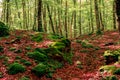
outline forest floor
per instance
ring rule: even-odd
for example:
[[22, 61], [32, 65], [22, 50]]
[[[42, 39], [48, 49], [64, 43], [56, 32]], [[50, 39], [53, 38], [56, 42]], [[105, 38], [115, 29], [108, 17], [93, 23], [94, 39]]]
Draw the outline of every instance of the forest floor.
[[[107, 31], [102, 35], [95, 36], [97, 35], [93, 34], [95, 35], [85, 35], [80, 37], [76, 39], [72, 39], [72, 45], [71, 43], [72, 50], [74, 55], [72, 61], [74, 63], [70, 64], [66, 63], [63, 68], [57, 69], [53, 75], [53, 78], [46, 78], [45, 76], [41, 78], [36, 77], [35, 75], [31, 74], [30, 70], [29, 70], [31, 67], [32, 66], [28, 67], [28, 69], [25, 73], [21, 73], [14, 75], [8, 75], [6, 72], [6, 67], [2, 64], [3, 60], [0, 60], [0, 72], [1, 72], [5, 73], [2, 75], [5, 77], [1, 78], [0, 79], [1, 80], [19, 80], [19, 77], [26, 75], [27, 75], [31, 76], [31, 80], [101, 80], [101, 76], [99, 72], [99, 68], [106, 63], [105, 62], [103, 55], [105, 50], [115, 50], [120, 48], [120, 37], [118, 33], [119, 32], [113, 31]], [[13, 52], [8, 49], [11, 47], [17, 47], [15, 48], [20, 49], [24, 52], [21, 53], [25, 53], [28, 51], [24, 49], [27, 47], [25, 46], [32, 46], [32, 48], [37, 48], [37, 47], [41, 48], [42, 47], [46, 47], [47, 43], [51, 42], [49, 41], [51, 40], [47, 40], [47, 39], [42, 42], [38, 43], [31, 41], [29, 36], [28, 35], [34, 32], [28, 31], [14, 31], [9, 37], [3, 38], [0, 41], [0, 45], [4, 47], [4, 53], [0, 52], [0, 56], [2, 54], [9, 56], [9, 63], [13, 63], [16, 56]], [[80, 43], [77, 42], [77, 40], [86, 40], [94, 46], [94, 48], [83, 48]], [[36, 65], [33, 61], [26, 57], [25, 54], [18, 54], [33, 63], [33, 66]], [[16, 37], [17, 36], [21, 36], [19, 35], [23, 35], [23, 36], [20, 41], [16, 41], [14, 42], [13, 41]], [[81, 66], [78, 67], [77, 63], [81, 63]], [[8, 44], [8, 42], [13, 42], [13, 44]]]

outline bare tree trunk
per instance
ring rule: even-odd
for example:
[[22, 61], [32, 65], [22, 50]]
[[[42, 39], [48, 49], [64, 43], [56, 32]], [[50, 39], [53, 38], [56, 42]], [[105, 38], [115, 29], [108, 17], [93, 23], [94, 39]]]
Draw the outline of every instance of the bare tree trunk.
[[38, 30], [39, 32], [43, 32], [42, 23], [42, 0], [38, 0]]
[[66, 38], [68, 38], [68, 34], [67, 23], [67, 0], [66, 0], [65, 5], [66, 6], [65, 9], [65, 32]]
[[118, 28], [119, 34], [120, 32], [120, 0], [116, 0], [116, 12], [117, 16]]
[[116, 24], [116, 16], [115, 11], [116, 13], [115, 5], [116, 7], [115, 1], [113, 1], [113, 29], [117, 30], [115, 29], [117, 29]]
[[49, 5], [47, 3], [47, 8], [50, 21], [50, 22], [52, 29], [53, 33], [55, 34], [54, 23], [53, 25], [52, 14], [51, 16]]
[[96, 23], [97, 29], [99, 32], [100, 28], [100, 22], [99, 19], [100, 21], [99, 15], [98, 4], [97, 0], [94, 0], [95, 10]]

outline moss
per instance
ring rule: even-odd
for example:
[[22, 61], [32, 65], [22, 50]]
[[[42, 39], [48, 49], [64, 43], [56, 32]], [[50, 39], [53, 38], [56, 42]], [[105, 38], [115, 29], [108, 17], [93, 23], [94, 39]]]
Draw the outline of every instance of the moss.
[[0, 78], [3, 78], [4, 77], [2, 72], [0, 72]]
[[0, 21], [0, 37], [3, 37], [9, 35], [9, 30], [8, 26], [4, 24], [4, 23]]
[[107, 65], [100, 67], [99, 71], [100, 70], [102, 72], [106, 71], [112, 73], [113, 73], [114, 69], [115, 71], [117, 67], [113, 65]]
[[102, 35], [103, 33], [100, 29], [96, 31], [96, 35]]
[[3, 52], [4, 49], [1, 45], [0, 48], [0, 52]]
[[20, 62], [27, 66], [29, 66], [33, 64], [31, 62], [24, 59], [21, 59]]
[[43, 40], [43, 36], [39, 33], [37, 34], [32, 37], [32, 39], [33, 41], [40, 42]]
[[29, 61], [25, 61], [23, 64], [27, 66], [29, 66], [33, 64]]
[[55, 42], [51, 44], [50, 47], [55, 48], [59, 50], [61, 50], [65, 48], [66, 47], [64, 43], [60, 42]]
[[30, 80], [29, 76], [25, 76], [19, 79], [20, 80]]
[[52, 40], [60, 39], [64, 37], [57, 34], [51, 34], [47, 36], [49, 37], [48, 38]]
[[120, 68], [116, 69], [113, 73], [114, 74], [120, 75]]
[[118, 50], [112, 51], [108, 50], [104, 52], [104, 55], [103, 55], [106, 61], [106, 65], [107, 64], [118, 61], [120, 59], [118, 59], [120, 55], [120, 52]]
[[32, 58], [39, 61], [43, 61], [47, 60], [47, 56], [44, 54], [37, 51], [33, 51], [35, 52], [28, 52], [27, 55], [29, 58]]
[[68, 39], [62, 39], [60, 42], [64, 43], [66, 47], [70, 47], [71, 45], [71, 41]]
[[110, 76], [109, 80], [118, 80], [116, 76], [115, 75], [111, 75], [113, 76]]
[[16, 56], [15, 59], [21, 59], [21, 56]]
[[9, 65], [8, 68], [8, 74], [12, 74], [11, 75], [23, 72], [25, 72], [25, 70], [26, 70], [24, 66], [18, 63], [13, 63]]
[[31, 50], [31, 48], [32, 47], [28, 46], [24, 49], [29, 50]]
[[15, 49], [14, 53], [22, 53], [22, 50], [20, 49], [16, 50]]
[[0, 59], [4, 59], [6, 56], [7, 55], [0, 55]]
[[17, 49], [14, 47], [9, 48], [10, 51], [15, 51]]
[[41, 77], [47, 73], [47, 71], [48, 67], [45, 65], [41, 63], [38, 64], [38, 65], [33, 68], [32, 67], [32, 71], [36, 76]]

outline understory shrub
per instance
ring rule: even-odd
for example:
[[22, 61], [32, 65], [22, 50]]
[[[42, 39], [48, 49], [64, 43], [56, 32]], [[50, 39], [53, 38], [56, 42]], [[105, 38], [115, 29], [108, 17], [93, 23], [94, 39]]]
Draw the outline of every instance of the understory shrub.
[[0, 37], [3, 37], [9, 35], [9, 30], [8, 26], [4, 24], [4, 23], [0, 21]]
[[25, 70], [26, 70], [24, 66], [18, 63], [13, 63], [9, 65], [8, 68], [8, 74], [12, 74], [11, 75], [23, 72], [25, 72]]

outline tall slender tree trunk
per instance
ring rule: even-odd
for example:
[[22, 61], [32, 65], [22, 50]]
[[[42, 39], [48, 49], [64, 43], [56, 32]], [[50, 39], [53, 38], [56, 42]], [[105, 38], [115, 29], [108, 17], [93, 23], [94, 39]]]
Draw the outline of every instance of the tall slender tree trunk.
[[50, 11], [49, 4], [47, 4], [48, 15], [50, 20], [50, 22], [52, 29], [53, 33], [55, 34], [54, 24], [53, 23], [52, 16]]
[[66, 38], [68, 38], [68, 34], [67, 23], [67, 0], [66, 0], [65, 5], [66, 5], [65, 10], [65, 32]]
[[38, 30], [39, 32], [43, 32], [42, 23], [42, 0], [38, 0]]
[[94, 0], [95, 11], [96, 23], [97, 29], [99, 32], [100, 28], [100, 22], [99, 19], [100, 21], [99, 15], [98, 4], [97, 0]]
[[6, 0], [6, 23], [9, 24], [9, 20], [10, 12], [10, 7], [9, 9], [10, 5], [10, 0]]
[[116, 13], [115, 5], [116, 7], [115, 1], [113, 1], [113, 29], [117, 30], [115, 29], [117, 29], [116, 24], [116, 16], [115, 11]]
[[117, 16], [118, 28], [119, 34], [120, 32], [120, 0], [116, 0], [116, 12]]
[[[74, 10], [74, 37], [78, 36], [77, 35], [76, 28], [77, 30], [76, 23], [76, 10]], [[76, 8], [76, 0], [73, 0], [74, 4], [74, 8]]]

